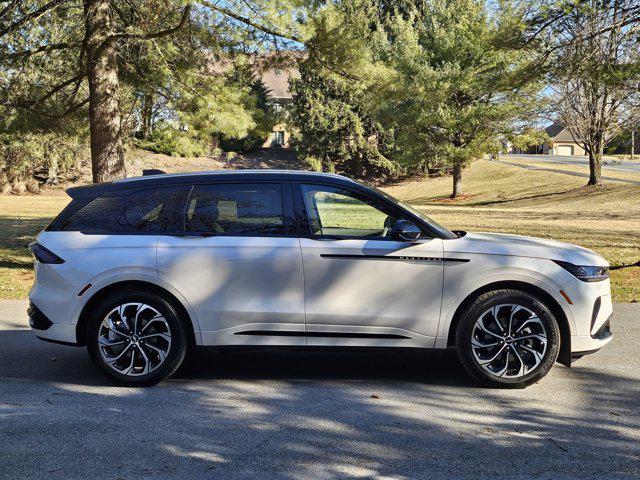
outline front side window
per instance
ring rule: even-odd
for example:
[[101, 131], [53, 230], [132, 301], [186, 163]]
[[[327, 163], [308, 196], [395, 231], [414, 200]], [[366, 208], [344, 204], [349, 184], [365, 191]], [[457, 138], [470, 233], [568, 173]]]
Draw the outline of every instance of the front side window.
[[131, 191], [110, 192], [96, 198], [69, 218], [60, 228], [64, 231], [80, 231], [87, 234], [142, 233], [159, 233], [164, 229], [165, 223], [175, 216], [173, 214], [180, 196], [178, 187], [163, 187]]
[[285, 233], [285, 227], [282, 194], [282, 187], [278, 184], [210, 184], [206, 185], [195, 185], [188, 199], [185, 215], [185, 232], [202, 233], [217, 235], [276, 235]]
[[387, 238], [391, 227], [398, 218], [383, 206], [372, 200], [358, 195], [348, 190], [333, 187], [313, 185], [302, 185], [302, 191], [310, 227], [312, 235], [326, 236], [377, 238]]

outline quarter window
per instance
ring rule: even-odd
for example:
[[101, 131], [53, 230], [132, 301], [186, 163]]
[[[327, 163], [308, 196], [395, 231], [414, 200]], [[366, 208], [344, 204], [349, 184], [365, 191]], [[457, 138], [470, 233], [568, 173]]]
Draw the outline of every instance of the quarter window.
[[388, 236], [389, 229], [398, 218], [388, 212], [385, 207], [370, 199], [362, 197], [347, 190], [338, 188], [313, 185], [301, 185], [309, 224], [312, 234], [322, 236], [360, 237], [371, 238], [384, 238]]
[[164, 228], [165, 222], [175, 216], [173, 214], [180, 196], [178, 187], [165, 187], [161, 188], [138, 190], [131, 192], [120, 192], [108, 193], [96, 198], [62, 224], [61, 230], [68, 231], [79, 231], [89, 234], [133, 233], [160, 233]]
[[282, 187], [278, 184], [210, 184], [208, 185], [195, 185], [187, 203], [185, 215], [185, 231], [189, 232], [225, 235], [270, 235], [285, 234], [285, 228], [282, 195]]

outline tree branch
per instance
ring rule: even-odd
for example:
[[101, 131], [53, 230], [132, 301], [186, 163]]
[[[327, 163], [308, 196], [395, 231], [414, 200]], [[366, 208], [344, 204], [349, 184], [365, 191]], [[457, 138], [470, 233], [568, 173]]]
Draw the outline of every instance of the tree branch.
[[36, 54], [50, 51], [59, 50], [76, 47], [81, 45], [81, 42], [64, 42], [60, 43], [52, 44], [42, 46], [34, 49], [30, 49], [9, 54], [4, 54], [0, 55], [0, 60], [14, 60], [26, 57], [30, 57]]
[[36, 20], [49, 11], [55, 8], [61, 4], [66, 2], [69, 0], [52, 0], [40, 8], [30, 13], [25, 15], [21, 18], [12, 24], [0, 31], [0, 37], [1, 37], [11, 32], [25, 24], [31, 21]]
[[152, 39], [170, 35], [180, 30], [187, 23], [190, 13], [191, 5], [185, 6], [179, 23], [174, 27], [164, 30], [152, 33], [143, 34], [127, 33], [120, 33], [108, 36], [104, 43], [104, 46], [108, 45], [113, 42], [122, 39]]
[[88, 97], [83, 100], [71, 106], [61, 114], [62, 117], [65, 117], [74, 112], [85, 105], [89, 103], [89, 97]]
[[30, 102], [29, 101], [29, 105], [33, 106], [46, 100], [67, 87], [80, 80], [84, 77], [84, 73], [80, 73], [69, 79], [57, 85], [53, 88], [46, 94], [39, 98]]
[[257, 23], [250, 19], [237, 14], [234, 12], [224, 7], [217, 5], [205, 0], [200, 0], [200, 3], [204, 6], [223, 14], [235, 20], [245, 24], [255, 29], [275, 36], [297, 42], [304, 43], [303, 39], [294, 35], [284, 33], [261, 24]]

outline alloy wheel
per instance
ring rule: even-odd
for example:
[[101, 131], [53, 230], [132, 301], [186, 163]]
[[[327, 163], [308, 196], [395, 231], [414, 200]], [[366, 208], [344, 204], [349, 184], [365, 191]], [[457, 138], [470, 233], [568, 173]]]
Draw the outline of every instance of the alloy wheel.
[[126, 303], [115, 308], [108, 313], [103, 320], [98, 330], [98, 344], [100, 355], [105, 364], [118, 373], [129, 376], [141, 376], [153, 372], [165, 362], [171, 348], [171, 333], [168, 322], [155, 308], [143, 303]]
[[501, 378], [516, 379], [524, 376], [533, 371], [541, 364], [547, 350], [547, 332], [543, 323], [533, 311], [521, 305], [513, 304], [500, 304], [485, 311], [475, 323], [472, 331], [471, 344], [473, 355], [480, 366], [491, 375]]

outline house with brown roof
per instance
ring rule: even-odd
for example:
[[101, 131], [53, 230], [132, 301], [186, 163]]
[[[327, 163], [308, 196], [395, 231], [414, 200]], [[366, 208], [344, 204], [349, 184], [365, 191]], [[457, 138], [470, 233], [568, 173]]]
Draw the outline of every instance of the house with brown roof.
[[564, 126], [558, 123], [553, 123], [544, 129], [549, 139], [541, 144], [532, 146], [526, 149], [513, 148], [511, 153], [521, 153], [538, 154], [568, 156], [585, 156], [586, 153], [583, 147]]
[[[284, 111], [286, 107], [292, 100], [289, 84], [290, 79], [299, 78], [298, 62], [305, 58], [305, 53], [301, 51], [278, 51], [280, 52], [262, 53], [251, 55], [249, 59], [255, 73], [261, 80], [268, 92], [269, 104], [276, 113]], [[263, 147], [288, 147], [290, 135], [283, 121], [274, 126], [269, 136], [264, 140]], [[228, 71], [233, 65], [232, 58], [220, 58], [212, 56], [206, 71], [212, 75], [220, 75]]]

